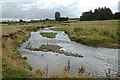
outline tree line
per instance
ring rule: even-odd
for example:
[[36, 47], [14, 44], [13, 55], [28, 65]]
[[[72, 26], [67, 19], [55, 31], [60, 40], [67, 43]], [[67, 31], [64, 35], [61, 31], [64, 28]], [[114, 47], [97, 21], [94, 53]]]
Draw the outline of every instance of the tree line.
[[116, 19], [120, 19], [120, 12], [115, 12], [117, 13], [113, 14], [110, 8], [102, 7], [101, 9], [100, 6], [97, 10], [96, 8], [93, 12], [92, 10], [85, 12], [82, 13], [82, 16], [80, 16], [80, 20], [82, 21], [86, 21], [99, 20], [109, 20]]

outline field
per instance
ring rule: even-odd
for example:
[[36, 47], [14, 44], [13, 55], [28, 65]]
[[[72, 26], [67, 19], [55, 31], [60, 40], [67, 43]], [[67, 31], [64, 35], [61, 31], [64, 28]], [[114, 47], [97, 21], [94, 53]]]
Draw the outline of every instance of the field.
[[79, 43], [81, 43], [85, 45], [96, 47], [100, 47], [115, 48], [120, 48], [120, 46], [117, 44], [120, 43], [120, 40], [118, 39], [119, 37], [117, 36], [120, 36], [119, 28], [118, 27], [118, 22], [120, 21], [114, 20], [107, 20], [105, 21], [82, 21], [71, 23], [69, 23], [69, 26], [63, 26], [59, 27], [59, 30], [65, 31], [69, 36], [71, 40], [75, 41]]
[[[31, 78], [31, 77], [35, 78], [39, 78], [44, 77], [41, 73], [43, 72], [39, 70], [36, 72], [32, 72], [32, 67], [24, 60], [27, 58], [22, 57], [22, 55], [21, 53], [17, 51], [17, 49], [20, 45], [26, 41], [27, 41], [30, 36], [30, 32], [35, 31], [40, 28], [43, 28], [53, 26], [59, 26], [59, 30], [63, 30], [64, 31], [69, 35], [70, 39], [75, 41], [86, 45], [91, 46], [100, 47], [98, 46], [107, 47], [116, 48], [118, 47], [118, 43], [120, 43], [120, 39], [118, 42], [118, 35], [120, 35], [120, 32], [118, 32], [118, 21], [116, 20], [112, 20], [114, 21], [84, 21], [68, 23], [63, 23], [66, 24], [70, 24], [66, 26], [65, 25], [61, 25], [61, 23], [59, 22], [53, 22], [35, 23], [31, 23], [26, 25], [14, 24], [15, 25], [2, 24], [2, 74], [3, 72], [2, 77], [5, 78]], [[84, 76], [80, 75], [82, 76], [75, 76], [78, 77], [83, 77], [81, 78], [90, 77], [88, 76]], [[61, 76], [64, 77], [72, 77], [67, 75], [68, 76]], [[73, 77], [75, 77], [74, 75]]]

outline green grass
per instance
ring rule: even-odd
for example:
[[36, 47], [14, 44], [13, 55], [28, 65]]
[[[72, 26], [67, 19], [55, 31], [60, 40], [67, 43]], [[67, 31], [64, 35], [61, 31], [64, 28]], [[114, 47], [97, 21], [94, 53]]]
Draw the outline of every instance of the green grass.
[[[74, 80], [74, 78], [78, 79], [78, 80], [86, 80], [86, 78], [89, 78], [89, 80], [95, 80], [95, 79], [93, 79], [93, 77], [90, 77], [89, 75], [80, 75], [80, 76], [77, 76], [77, 75], [68, 75], [69, 74], [57, 75], [57, 76], [55, 75], [55, 76], [51, 76], [51, 78], [59, 78], [59, 79], [62, 78], [62, 80], [68, 80], [69, 78], [72, 78], [72, 80]], [[68, 78], [68, 79], [67, 78]], [[97, 80], [97, 79], [96, 79]]]
[[118, 22], [120, 21], [114, 20], [107, 20], [103, 21], [81, 21], [73, 23], [69, 23], [70, 25], [71, 26], [62, 27], [64, 26], [59, 27], [59, 30], [65, 31], [69, 36], [71, 40], [76, 41], [76, 42], [84, 44], [89, 46], [100, 47], [107, 47], [116, 48], [118, 47], [118, 43], [120, 43], [120, 39], [118, 42], [118, 36], [120, 36], [120, 32], [117, 30], [119, 30], [118, 27]]
[[40, 34], [44, 37], [51, 38], [55, 38], [57, 33], [49, 33], [41, 32]]

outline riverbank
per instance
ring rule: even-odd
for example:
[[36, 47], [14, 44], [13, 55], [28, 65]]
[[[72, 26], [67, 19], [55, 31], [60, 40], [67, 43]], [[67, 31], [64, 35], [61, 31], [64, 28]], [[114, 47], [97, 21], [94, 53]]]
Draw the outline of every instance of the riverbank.
[[[21, 44], [28, 40], [30, 36], [30, 32], [32, 31], [36, 31], [38, 27], [39, 28], [41, 27], [39, 26], [33, 26], [27, 25], [29, 26], [24, 25], [23, 27], [23, 25], [3, 25], [2, 28], [3, 28], [2, 33], [3, 31], [2, 38], [2, 77], [5, 78], [27, 78], [36, 77], [40, 78], [43, 76], [41, 75], [40, 75], [34, 72], [32, 72], [32, 68], [30, 64], [29, 66], [29, 63], [25, 61], [25, 57], [22, 57], [22, 55], [17, 49]], [[12, 30], [11, 27], [11, 26], [12, 26]]]
[[66, 23], [69, 25], [63, 26], [57, 27], [59, 28], [55, 30], [58, 30], [65, 31], [68, 35], [71, 40], [85, 45], [95, 47], [100, 47], [119, 49], [118, 48], [120, 49], [120, 42], [119, 38], [120, 34], [118, 26], [120, 24], [118, 24], [120, 21], [118, 20], [106, 20], [102, 21], [82, 21], [70, 23]]

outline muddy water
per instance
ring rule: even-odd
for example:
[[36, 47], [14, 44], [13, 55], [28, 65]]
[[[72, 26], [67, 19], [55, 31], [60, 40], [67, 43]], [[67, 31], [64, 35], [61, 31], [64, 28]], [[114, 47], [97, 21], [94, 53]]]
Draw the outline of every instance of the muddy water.
[[[22, 46], [17, 49], [21, 52], [23, 56], [27, 56], [28, 58], [27, 60], [32, 67], [34, 72], [37, 68], [38, 69], [44, 70], [48, 64], [48, 68], [49, 76], [55, 75], [59, 75], [63, 73], [64, 73], [64, 68], [67, 64], [68, 60], [70, 60], [70, 73], [68, 74], [75, 75], [78, 73], [78, 68], [80, 67], [84, 67], [85, 69], [84, 75], [85, 73], [85, 75], [89, 73], [90, 72], [94, 74], [97, 72], [99, 76], [104, 76], [105, 74], [105, 70], [111, 69], [111, 73], [114, 74], [116, 74], [118, 70], [118, 49], [99, 48], [95, 48], [86, 46], [75, 42], [70, 40], [67, 34], [66, 34], [62, 31], [53, 31], [49, 29], [51, 28], [45, 28], [45, 29], [37, 31], [38, 32], [31, 32], [31, 36], [28, 41], [23, 44], [22, 45]], [[45, 44], [53, 45], [57, 45], [63, 48], [60, 49], [63, 50], [67, 52], [74, 53], [72, 54], [76, 53], [79, 54], [83, 56], [82, 58], [78, 57], [67, 56], [63, 54], [56, 53], [50, 52], [36, 51], [28, 50], [28, 48], [31, 49], [39, 48], [42, 45], [47, 45]], [[57, 33], [56, 38], [50, 38], [42, 37], [39, 33], [42, 32], [50, 32]], [[57, 54], [59, 55], [56, 55]]]

